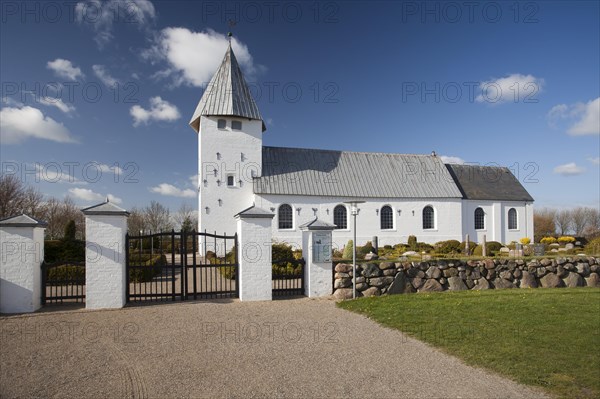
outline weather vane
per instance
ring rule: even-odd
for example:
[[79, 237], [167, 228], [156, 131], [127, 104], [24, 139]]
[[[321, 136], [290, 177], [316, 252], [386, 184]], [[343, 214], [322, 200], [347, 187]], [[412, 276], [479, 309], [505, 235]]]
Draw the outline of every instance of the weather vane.
[[232, 20], [229, 20], [228, 23], [230, 30], [227, 35], [228, 37], [229, 42], [231, 42], [231, 38], [233, 34], [231, 31], [234, 26], [236, 26], [236, 21]]

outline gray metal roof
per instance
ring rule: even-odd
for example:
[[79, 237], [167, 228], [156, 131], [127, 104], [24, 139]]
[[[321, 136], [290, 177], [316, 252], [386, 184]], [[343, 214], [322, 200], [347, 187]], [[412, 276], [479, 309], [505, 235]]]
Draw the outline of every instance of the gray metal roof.
[[273, 147], [263, 147], [262, 176], [254, 179], [254, 192], [258, 194], [280, 194], [372, 198], [462, 198], [461, 194], [445, 166], [439, 157], [430, 155], [410, 155], [398, 154], [353, 152], [325, 150]]
[[332, 230], [336, 228], [336, 225], [328, 223], [319, 219], [316, 216], [314, 219], [310, 221], [299, 226], [300, 229], [315, 230]]
[[126, 210], [119, 207], [113, 203], [112, 203], [107, 200], [106, 202], [102, 203], [82, 209], [82, 212], [87, 215], [124, 215], [128, 216], [130, 214]]
[[[248, 118], [262, 121], [261, 115], [248, 87], [230, 44], [219, 68], [212, 78], [202, 96], [190, 121], [190, 125], [197, 133], [199, 130], [200, 118], [202, 115], [211, 116], [235, 116]], [[267, 130], [263, 121], [263, 131]]]
[[275, 216], [273, 213], [263, 209], [255, 206], [256, 205], [252, 205], [252, 206], [243, 210], [235, 215], [234, 216], [234, 217], [257, 218], [272, 218]]
[[46, 227], [47, 223], [43, 221], [38, 220], [32, 217], [25, 214], [14, 216], [0, 220], [0, 226], [21, 227]]
[[532, 197], [516, 178], [508, 168], [504, 167], [448, 164], [447, 168], [461, 191], [464, 199], [485, 200], [526, 201], [535, 201]]

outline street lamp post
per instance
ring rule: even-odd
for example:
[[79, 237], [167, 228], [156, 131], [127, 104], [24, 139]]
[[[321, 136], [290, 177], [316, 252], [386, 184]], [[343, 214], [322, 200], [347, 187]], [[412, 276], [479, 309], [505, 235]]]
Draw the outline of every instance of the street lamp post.
[[357, 298], [356, 297], [356, 250], [357, 246], [356, 241], [356, 218], [358, 211], [357, 204], [363, 203], [366, 201], [350, 201], [345, 203], [351, 205], [351, 214], [353, 217], [353, 299]]

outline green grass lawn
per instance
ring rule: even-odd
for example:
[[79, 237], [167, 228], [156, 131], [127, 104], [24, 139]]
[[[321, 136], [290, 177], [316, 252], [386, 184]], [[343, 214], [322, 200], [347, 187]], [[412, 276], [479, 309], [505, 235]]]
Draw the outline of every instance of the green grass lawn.
[[360, 313], [386, 326], [397, 329], [463, 359], [468, 364], [484, 367], [505, 375], [521, 383], [542, 387], [557, 396], [575, 398], [600, 398], [600, 288], [561, 288], [556, 289], [524, 289], [425, 293], [364, 298], [338, 303], [338, 307]]

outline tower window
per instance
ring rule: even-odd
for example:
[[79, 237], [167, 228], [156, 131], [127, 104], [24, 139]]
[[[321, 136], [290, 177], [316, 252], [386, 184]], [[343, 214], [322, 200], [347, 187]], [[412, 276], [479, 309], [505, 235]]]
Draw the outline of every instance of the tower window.
[[517, 222], [517, 212], [515, 208], [510, 208], [508, 212], [508, 229], [511, 230], [516, 230], [518, 225]]
[[283, 204], [279, 207], [278, 214], [278, 225], [279, 229], [293, 229], [293, 218], [292, 207], [287, 204]]
[[336, 225], [336, 229], [347, 229], [347, 210], [345, 206], [343, 205], [337, 205], [334, 209], [334, 224]]
[[434, 209], [430, 206], [426, 206], [423, 210], [423, 216], [422, 214], [423, 219], [422, 223], [423, 225], [423, 229], [434, 229]]
[[475, 209], [474, 215], [474, 228], [477, 230], [481, 230], [485, 229], [485, 214], [482, 208], [479, 207]]
[[231, 187], [235, 186], [235, 182], [234, 175], [228, 175], [227, 178], [227, 186], [230, 187]]
[[232, 130], [241, 130], [242, 128], [242, 122], [240, 121], [232, 121], [232, 126], [231, 124]]
[[382, 230], [388, 230], [393, 229], [393, 212], [391, 207], [386, 205], [381, 208], [380, 215], [380, 226]]
[[218, 129], [225, 129], [226, 127], [226, 120], [224, 119], [218, 119], [217, 124]]

